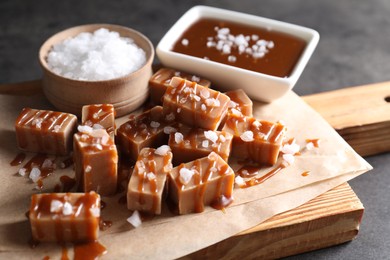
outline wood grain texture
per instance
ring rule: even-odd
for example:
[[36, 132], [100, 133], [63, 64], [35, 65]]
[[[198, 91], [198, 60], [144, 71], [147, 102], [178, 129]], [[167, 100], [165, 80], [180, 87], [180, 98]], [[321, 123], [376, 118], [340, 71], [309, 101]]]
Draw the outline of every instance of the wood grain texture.
[[348, 184], [344, 183], [297, 208], [275, 216], [265, 222], [226, 240], [196, 252], [183, 258], [184, 259], [198, 259], [202, 257], [209, 259], [236, 259], [241, 258], [248, 259], [273, 259], [297, 254], [346, 242], [355, 238], [358, 232], [361, 219], [364, 211], [364, 207], [356, 195]]
[[364, 86], [348, 88], [306, 96], [302, 98], [313, 108], [323, 116], [354, 149], [362, 156], [367, 156], [390, 151], [390, 82], [383, 82]]

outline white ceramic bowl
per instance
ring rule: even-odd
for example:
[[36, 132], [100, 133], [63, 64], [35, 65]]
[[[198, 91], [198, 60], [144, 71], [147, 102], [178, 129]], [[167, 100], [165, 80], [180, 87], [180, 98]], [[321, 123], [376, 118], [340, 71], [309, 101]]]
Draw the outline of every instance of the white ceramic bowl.
[[[300, 76], [315, 48], [319, 40], [319, 34], [314, 30], [304, 27], [252, 15], [217, 8], [202, 6], [195, 6], [186, 12], [172, 27], [161, 40], [156, 49], [156, 53], [161, 63], [165, 66], [197, 74], [211, 80], [214, 86], [223, 90], [229, 90], [241, 88], [253, 99], [261, 101], [270, 102], [282, 96], [292, 89]], [[278, 77], [239, 68], [208, 60], [171, 51], [175, 43], [189, 26], [201, 18], [210, 18], [223, 20], [261, 28], [269, 28], [275, 31], [285, 33], [303, 39], [307, 44], [291, 73], [288, 77]]]

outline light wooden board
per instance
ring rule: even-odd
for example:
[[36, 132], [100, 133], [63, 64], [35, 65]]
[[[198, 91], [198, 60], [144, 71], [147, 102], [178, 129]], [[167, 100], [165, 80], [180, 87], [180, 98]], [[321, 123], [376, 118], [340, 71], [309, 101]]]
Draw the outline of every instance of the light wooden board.
[[[265, 222], [235, 236], [185, 257], [187, 259], [206, 257], [211, 258], [237, 259], [244, 255], [249, 258], [273, 259], [305, 252], [338, 244], [354, 239], [358, 233], [359, 225], [363, 215], [364, 208], [359, 199], [348, 184], [345, 183], [297, 208], [273, 217]], [[375, 154], [390, 151], [390, 105], [388, 101], [390, 94], [390, 82], [350, 88], [307, 96], [302, 98], [323, 116], [361, 155]], [[29, 82], [10, 84], [0, 86], [0, 94], [23, 95], [30, 95], [41, 91], [39, 80]]]
[[304, 97], [305, 101], [325, 118], [352, 147], [362, 156], [366, 156], [390, 151], [390, 82], [384, 82], [375, 84], [343, 89], [311, 95]]

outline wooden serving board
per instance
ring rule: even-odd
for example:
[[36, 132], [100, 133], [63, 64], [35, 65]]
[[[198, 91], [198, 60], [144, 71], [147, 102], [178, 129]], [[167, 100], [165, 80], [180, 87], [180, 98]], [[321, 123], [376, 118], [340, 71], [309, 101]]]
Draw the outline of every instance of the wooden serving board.
[[[352, 240], [356, 237], [363, 214], [364, 208], [359, 199], [348, 184], [344, 183], [297, 208], [275, 216], [265, 222], [225, 240], [187, 256], [184, 259], [201, 258], [215, 258], [236, 259], [244, 255], [251, 258], [271, 259], [283, 257], [335, 245]], [[390, 82], [350, 88], [306, 96], [302, 98], [323, 116], [340, 134], [351, 146], [363, 156], [390, 151], [390, 103]], [[21, 95], [31, 95], [41, 92], [41, 84], [40, 80], [20, 83], [0, 85], [0, 94]]]

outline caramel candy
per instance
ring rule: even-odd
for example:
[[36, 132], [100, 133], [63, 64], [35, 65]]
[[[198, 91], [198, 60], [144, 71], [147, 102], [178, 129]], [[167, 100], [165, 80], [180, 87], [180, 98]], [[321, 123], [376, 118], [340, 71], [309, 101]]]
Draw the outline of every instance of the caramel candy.
[[279, 123], [274, 123], [266, 121], [259, 121], [252, 117], [246, 117], [229, 114], [225, 124], [223, 130], [234, 135], [232, 150], [232, 156], [241, 159], [247, 159], [252, 160], [260, 164], [273, 165], [276, 163], [285, 133], [285, 126]]
[[128, 185], [127, 202], [128, 209], [146, 212], [153, 214], [161, 214], [161, 206], [164, 188], [166, 183], [167, 175], [172, 170], [172, 156], [171, 149], [166, 144], [156, 149], [150, 148], [145, 148], [141, 150], [136, 163]]
[[177, 121], [190, 126], [202, 128], [210, 130], [216, 130], [227, 112], [227, 110], [230, 99], [227, 95], [211, 89], [199, 85], [195, 82], [191, 82], [177, 77], [173, 77], [170, 84], [163, 97], [163, 106], [164, 114], [167, 115], [173, 113]]
[[97, 240], [99, 233], [100, 207], [100, 196], [94, 192], [88, 193], [50, 193], [36, 194], [32, 195], [29, 213], [29, 218], [31, 226], [33, 240], [45, 242], [84, 242]]
[[151, 100], [156, 104], [162, 104], [162, 98], [166, 90], [169, 85], [172, 78], [176, 76], [185, 79], [195, 82], [205, 87], [209, 87], [211, 83], [208, 79], [201, 78], [191, 74], [186, 73], [172, 69], [166, 68], [162, 68], [153, 75], [149, 81], [150, 92], [151, 96]]
[[136, 161], [140, 150], [145, 147], [157, 147], [167, 142], [167, 137], [164, 133], [164, 128], [173, 124], [175, 119], [173, 114], [163, 116], [163, 109], [161, 106], [157, 106], [131, 119], [119, 127], [117, 131], [117, 136], [118, 144], [123, 152], [129, 156], [131, 160]]
[[114, 138], [115, 132], [115, 111], [113, 105], [109, 104], [94, 104], [92, 105], [87, 105], [83, 106], [82, 111], [82, 125], [86, 125], [96, 129], [101, 128], [105, 129], [112, 138]]
[[232, 203], [233, 199], [232, 195], [235, 177], [234, 172], [229, 166], [218, 154], [211, 152], [208, 156], [173, 168], [169, 175], [169, 192], [171, 201], [178, 206], [179, 214], [185, 214], [195, 212], [203, 212], [205, 206], [210, 205], [216, 208], [220, 209], [225, 207]]
[[243, 114], [241, 115], [252, 117], [253, 115], [252, 111], [253, 109], [253, 103], [251, 100], [242, 89], [238, 89], [233, 91], [229, 91], [225, 93], [231, 100], [228, 107], [229, 107], [229, 112], [233, 113], [234, 114]]
[[20, 149], [25, 151], [61, 155], [68, 155], [72, 148], [72, 134], [76, 131], [77, 121], [77, 117], [74, 115], [66, 113], [42, 110], [38, 110], [29, 108], [24, 108], [19, 115], [15, 123], [15, 127], [17, 140], [17, 144]]
[[227, 162], [230, 154], [232, 143], [232, 134], [225, 132], [208, 130], [198, 129], [191, 129], [187, 127], [180, 127], [176, 133], [171, 133], [169, 139], [168, 143], [171, 148], [174, 155], [173, 160], [174, 165], [191, 161], [207, 156], [211, 152], [215, 152], [221, 156], [221, 158]]
[[76, 175], [75, 175], [78, 188], [84, 192], [95, 191], [101, 195], [111, 195], [116, 192], [117, 182], [117, 170], [118, 156], [116, 147], [113, 140], [104, 129], [93, 129], [88, 126], [79, 126], [79, 132], [74, 135], [74, 164]]

